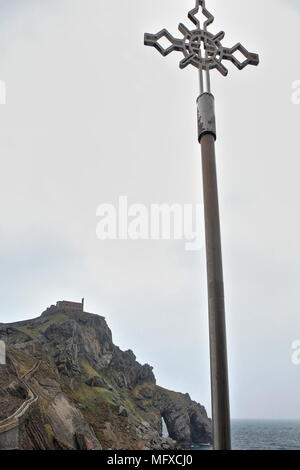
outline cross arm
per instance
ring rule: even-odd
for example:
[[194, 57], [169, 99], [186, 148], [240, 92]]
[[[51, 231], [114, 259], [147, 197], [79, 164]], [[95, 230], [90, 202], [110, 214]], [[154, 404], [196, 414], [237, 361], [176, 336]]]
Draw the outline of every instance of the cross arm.
[[[184, 40], [175, 38], [174, 38], [165, 28], [156, 34], [146, 33], [144, 37], [144, 45], [154, 47], [159, 51], [161, 55], [166, 56], [174, 51], [183, 52], [185, 47]], [[166, 38], [170, 43], [170, 47], [164, 48], [159, 42], [162, 38]]]

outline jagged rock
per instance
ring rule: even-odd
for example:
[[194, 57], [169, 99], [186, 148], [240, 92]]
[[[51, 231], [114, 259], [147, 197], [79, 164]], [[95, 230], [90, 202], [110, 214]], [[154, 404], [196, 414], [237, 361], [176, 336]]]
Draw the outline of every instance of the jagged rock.
[[205, 408], [192, 400], [188, 394], [182, 394], [166, 390], [158, 387], [155, 396], [156, 405], [159, 409], [163, 418], [164, 418], [170, 437], [176, 441], [183, 444], [198, 443], [210, 443], [212, 438], [211, 431], [211, 421], [207, 416]]
[[122, 406], [119, 407], [118, 415], [124, 417], [128, 417], [128, 412], [126, 408]]
[[[190, 396], [163, 389], [157, 385], [152, 366], [139, 364], [132, 350], [123, 351], [113, 344], [111, 332], [104, 318], [84, 312], [65, 311], [52, 306], [38, 318], [10, 325], [0, 325], [0, 338], [9, 345], [7, 365], [3, 367], [0, 377], [0, 419], [14, 412], [24, 401], [16, 368], [30, 371], [36, 362], [40, 363], [39, 369], [28, 379], [30, 387], [39, 399], [36, 403], [36, 411], [25, 419], [27, 425], [23, 427], [20, 433], [21, 448], [28, 449], [130, 449], [150, 449], [165, 450], [174, 448], [174, 441], [180, 444], [202, 443], [211, 441], [211, 423], [204, 408], [191, 400]], [[161, 438], [162, 418], [165, 420], [170, 438]], [[10, 395], [7, 390], [14, 381], [16, 385], [13, 389], [18, 397]]]
[[85, 382], [88, 386], [93, 387], [99, 387], [104, 388], [111, 391], [113, 390], [113, 387], [107, 382], [102, 378], [98, 376], [95, 376], [90, 378]]
[[[55, 357], [55, 362], [60, 372], [65, 375], [72, 376], [80, 373], [80, 359], [85, 358], [92, 366], [96, 366], [100, 369], [104, 369], [108, 367], [113, 355], [113, 346], [111, 333], [104, 319], [98, 316], [84, 313], [73, 313], [71, 318], [64, 322], [51, 324], [44, 332], [44, 336], [56, 348]], [[49, 311], [43, 317], [49, 317]]]
[[80, 433], [76, 432], [78, 433], [75, 433], [75, 440], [76, 446], [78, 450], [88, 450], [87, 444], [86, 441], [84, 434]]
[[156, 384], [156, 380], [153, 373], [153, 369], [149, 364], [142, 365], [137, 362], [134, 353], [130, 350], [125, 352], [121, 351], [118, 347], [115, 347], [113, 357], [110, 366], [114, 369], [120, 374], [118, 379], [119, 383], [128, 388], [131, 389], [144, 382]]
[[29, 420], [28, 418], [22, 426], [21, 424], [21, 429], [18, 431], [27, 437], [26, 438], [24, 444], [26, 444], [26, 448], [29, 450], [39, 449], [40, 450], [50, 450], [51, 448], [43, 431], [39, 426], [36, 420], [31, 416]]
[[81, 436], [85, 436], [85, 447], [91, 450], [101, 450], [101, 446], [92, 429], [85, 419], [81, 412], [77, 409], [63, 393], [56, 395], [50, 406], [47, 408], [46, 413], [47, 418], [55, 434], [59, 439], [59, 441], [64, 443], [71, 447], [77, 449], [79, 444], [78, 438], [82, 444]]
[[151, 405], [150, 405], [143, 400], [141, 399], [136, 399], [136, 401], [138, 408], [142, 410], [144, 412], [146, 412], [150, 410], [151, 409]]
[[171, 449], [175, 449], [177, 445], [175, 441], [169, 437], [167, 437], [162, 439], [162, 449], [165, 450]]
[[21, 331], [17, 328], [13, 327], [10, 327], [0, 326], [0, 340], [4, 340], [7, 345], [11, 344], [15, 344], [16, 339], [18, 343], [25, 343], [31, 341], [32, 339], [28, 334], [23, 331]]
[[138, 428], [137, 433], [139, 439], [143, 439], [150, 443], [150, 446], [146, 445], [143, 450], [151, 449], [152, 450], [168, 450], [175, 449], [177, 444], [174, 440], [169, 437], [162, 437], [158, 432], [154, 430], [152, 425], [150, 423], [143, 421]]
[[149, 400], [153, 398], [153, 390], [152, 390], [149, 388], [144, 388], [146, 389], [141, 389], [139, 392], [139, 393], [143, 398], [148, 399], [149, 399]]
[[116, 373], [115, 376], [115, 380], [117, 384], [118, 387], [123, 388], [128, 388], [127, 380], [125, 374], [123, 373]]
[[17, 381], [12, 381], [7, 388], [7, 391], [10, 395], [20, 399], [25, 400], [28, 396], [28, 394], [26, 388], [21, 384]]
[[151, 430], [151, 426], [148, 422], [144, 421], [143, 420], [140, 424], [139, 429], [143, 432]]
[[168, 437], [167, 438], [155, 437], [151, 442], [151, 449], [154, 450], [164, 450], [162, 451], [171, 450], [175, 450], [177, 447], [177, 442]]
[[109, 353], [111, 352], [105, 354], [100, 358], [97, 363], [97, 367], [100, 369], [104, 369], [108, 368], [111, 362], [113, 355], [113, 353]]

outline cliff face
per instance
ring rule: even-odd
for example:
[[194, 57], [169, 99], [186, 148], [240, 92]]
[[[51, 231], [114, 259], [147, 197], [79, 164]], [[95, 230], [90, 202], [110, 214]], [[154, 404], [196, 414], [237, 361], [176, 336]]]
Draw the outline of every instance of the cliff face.
[[[113, 344], [111, 331], [103, 317], [84, 312], [66, 311], [53, 306], [36, 319], [9, 325], [0, 324], [0, 339], [7, 344], [7, 365], [0, 367], [0, 431], [7, 423], [11, 426], [11, 416], [27, 401], [26, 409], [17, 415], [19, 424], [19, 447], [23, 449], [160, 449], [193, 443], [206, 443], [211, 441], [211, 423], [204, 408], [192, 400], [189, 396], [167, 390], [158, 386], [151, 366], [138, 364], [132, 351], [122, 351]], [[166, 423], [170, 438], [162, 438], [162, 417]]]

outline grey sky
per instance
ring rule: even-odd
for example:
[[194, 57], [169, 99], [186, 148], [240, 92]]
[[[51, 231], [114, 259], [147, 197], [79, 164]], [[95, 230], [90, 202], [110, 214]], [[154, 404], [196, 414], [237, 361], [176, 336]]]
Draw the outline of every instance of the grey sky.
[[[189, 393], [209, 408], [209, 383], [205, 265], [205, 254], [184, 252], [184, 242], [101, 242], [96, 239], [96, 208], [101, 202], [116, 203], [119, 195], [127, 195], [131, 202], [149, 203], [198, 202], [202, 200], [200, 158], [196, 137], [197, 72], [193, 70], [179, 71], [177, 53], [164, 59], [152, 49], [143, 47], [143, 34], [166, 27], [176, 35], [178, 22], [188, 22], [186, 15], [194, 0], [133, 0], [109, 2], [93, 0], [0, 0], [0, 78], [7, 83], [7, 106], [0, 106], [0, 150], [2, 158], [1, 184], [0, 261], [1, 322], [10, 322], [39, 315], [47, 306], [62, 298], [76, 300], [85, 295], [87, 310], [105, 314], [117, 345], [134, 350], [139, 360], [153, 364], [157, 378], [163, 386]], [[300, 78], [300, 58], [297, 54], [300, 10], [296, 1], [271, 0], [243, 2], [236, 0], [207, 0], [207, 6], [217, 16], [212, 31], [226, 30], [225, 44], [232, 45], [240, 41], [251, 51], [261, 53], [261, 66], [240, 72], [231, 66], [228, 79], [212, 74], [218, 114], [217, 154], [222, 216], [232, 411], [234, 418], [300, 418], [300, 369], [291, 364], [291, 342], [300, 338], [299, 282], [300, 272], [299, 172], [300, 168], [298, 142], [300, 107], [291, 104], [292, 82]]]

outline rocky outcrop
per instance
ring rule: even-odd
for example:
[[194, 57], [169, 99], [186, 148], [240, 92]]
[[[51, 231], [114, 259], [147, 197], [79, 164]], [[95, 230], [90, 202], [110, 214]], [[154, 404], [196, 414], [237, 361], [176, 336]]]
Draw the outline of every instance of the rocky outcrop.
[[25, 388], [18, 380], [15, 380], [10, 383], [6, 389], [10, 396], [18, 398], [21, 400], [26, 400], [26, 399], [28, 396], [27, 390]]
[[[189, 396], [164, 389], [158, 386], [151, 365], [138, 363], [132, 350], [124, 351], [113, 344], [111, 331], [103, 317], [85, 312], [61, 310], [53, 305], [38, 318], [9, 325], [0, 325], [0, 338], [9, 345], [9, 359], [7, 365], [2, 367], [0, 378], [0, 410], [6, 407], [8, 414], [19, 406], [26, 397], [26, 392], [19, 383], [15, 368], [21, 373], [31, 370], [37, 360], [40, 364], [39, 368], [32, 377], [28, 376], [30, 387], [38, 398], [34, 411], [23, 423], [21, 431], [21, 449], [172, 449], [179, 445], [211, 442], [211, 423], [203, 406], [191, 400]], [[169, 437], [162, 437], [162, 417], [167, 425]]]
[[[189, 394], [183, 394], [164, 389], [158, 386], [155, 387], [144, 384], [138, 391], [136, 398], [137, 407], [147, 413], [151, 413], [152, 409], [156, 411], [156, 415], [164, 419], [170, 437], [178, 443], [184, 446], [192, 443], [199, 444], [203, 444], [210, 443], [212, 439], [211, 430], [211, 421], [208, 417], [205, 408], [191, 399]], [[156, 426], [161, 425], [161, 420], [158, 424], [152, 421], [152, 426]]]
[[142, 439], [146, 439], [148, 444], [144, 448], [144, 450], [173, 450], [177, 448], [177, 443], [170, 437], [162, 437], [160, 432], [155, 431], [150, 423], [146, 421], [142, 421], [137, 430], [138, 435]]
[[141, 365], [136, 361], [136, 357], [133, 352], [129, 350], [125, 352], [121, 351], [118, 347], [114, 347], [112, 359], [110, 365], [111, 368], [116, 372], [115, 377], [119, 387], [133, 389], [138, 385], [145, 382], [155, 384], [156, 380], [153, 373], [153, 369], [149, 364]]
[[119, 408], [118, 415], [123, 417], [127, 418], [129, 414], [128, 413], [127, 409], [123, 406], [120, 406]]
[[184, 395], [159, 388], [155, 394], [155, 401], [166, 424], [170, 436], [176, 441], [182, 444], [189, 444], [191, 443], [202, 444], [211, 442], [211, 422], [208, 418], [205, 408], [192, 400], [188, 394]]
[[113, 387], [104, 379], [98, 376], [95, 376], [91, 377], [87, 380], [86, 380], [85, 384], [91, 387], [98, 387], [106, 389], [110, 391], [114, 390], [113, 389]]
[[55, 437], [56, 435], [57, 442], [63, 443], [63, 445], [80, 450], [101, 450], [101, 446], [92, 429], [84, 418], [80, 410], [77, 409], [68, 399], [64, 394], [61, 393], [56, 395], [50, 406], [47, 410], [47, 415], [48, 421], [53, 430]]
[[83, 313], [74, 313], [74, 316], [64, 322], [51, 324], [43, 333], [45, 337], [55, 351], [55, 362], [61, 373], [68, 376], [81, 373], [79, 363], [80, 358], [86, 358], [93, 367], [104, 368], [108, 367], [113, 355], [113, 346], [111, 333], [104, 319], [100, 316]]

